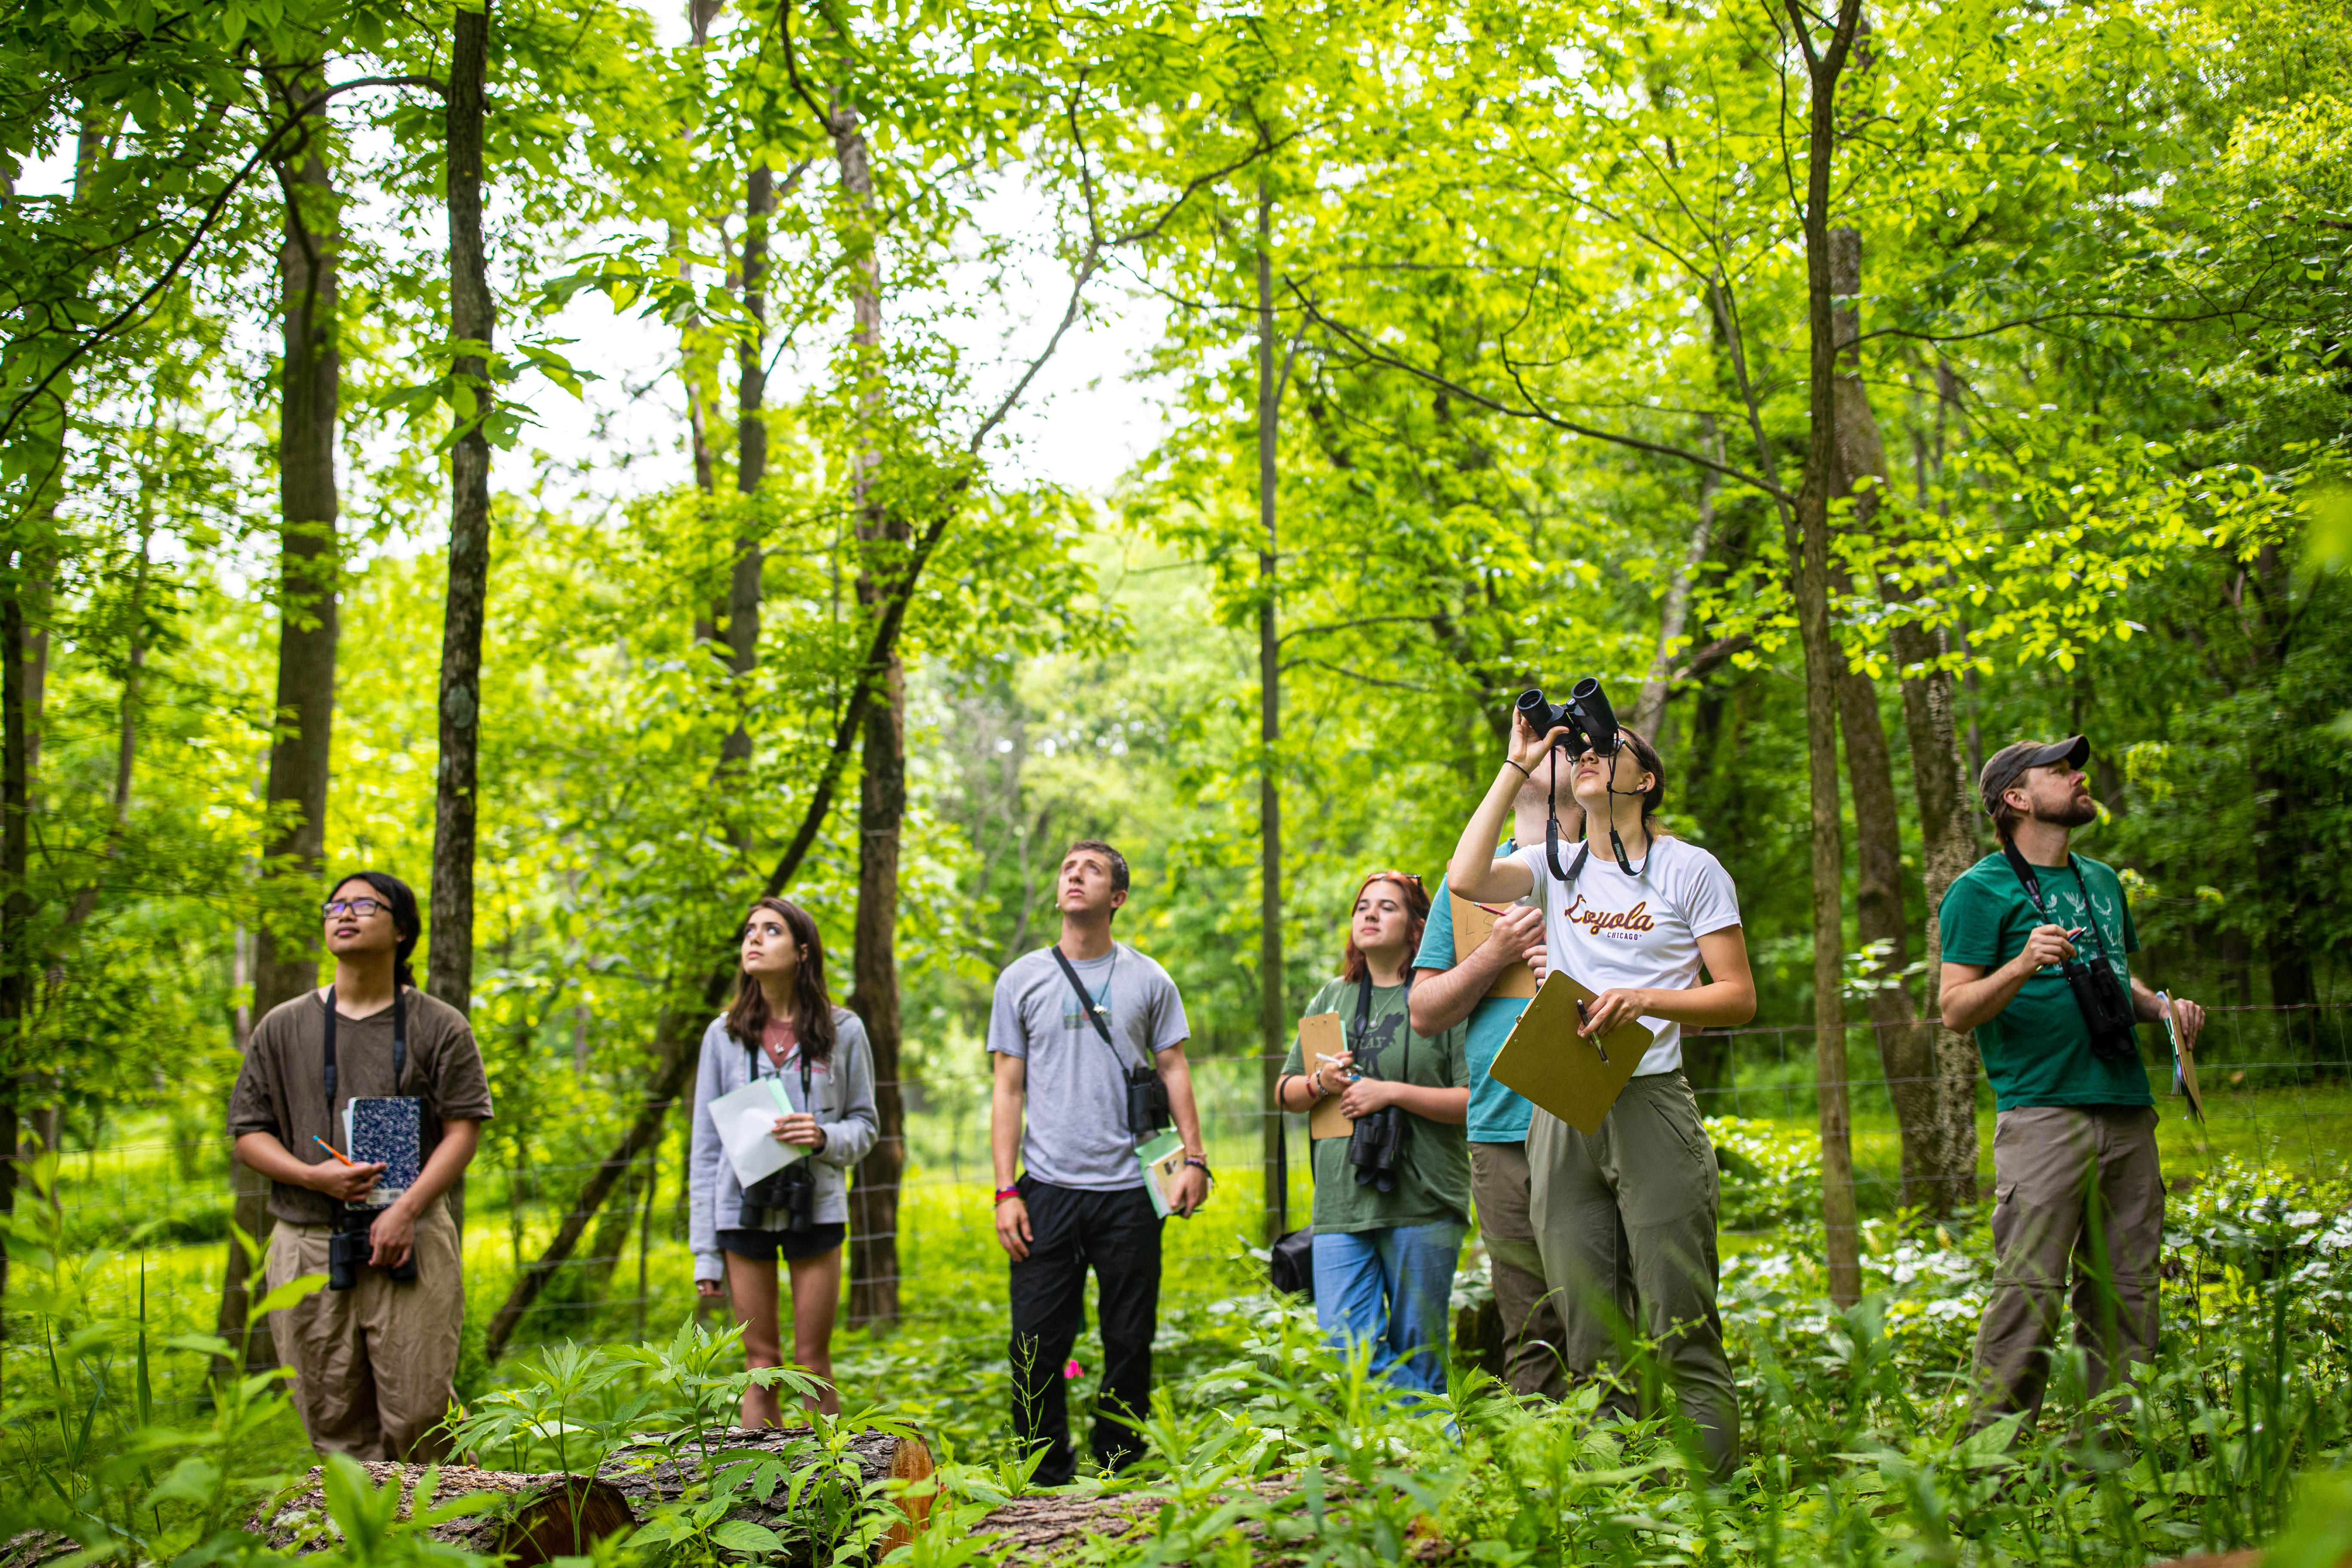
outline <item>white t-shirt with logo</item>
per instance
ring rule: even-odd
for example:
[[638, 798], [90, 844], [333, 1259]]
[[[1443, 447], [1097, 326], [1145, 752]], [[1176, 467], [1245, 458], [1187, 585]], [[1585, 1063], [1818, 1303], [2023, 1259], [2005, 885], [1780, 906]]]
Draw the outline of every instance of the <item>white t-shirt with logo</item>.
[[[1535, 905], [1544, 910], [1549, 964], [1600, 994], [1613, 987], [1688, 989], [1699, 984], [1702, 971], [1698, 937], [1741, 924], [1734, 881], [1713, 854], [1677, 837], [1654, 840], [1631, 879], [1605, 849], [1589, 856], [1572, 885], [1552, 876], [1540, 841], [1517, 851], [1533, 874]], [[1634, 1076], [1666, 1074], [1681, 1068], [1681, 1025], [1653, 1016], [1640, 1020], [1656, 1035]], [[1559, 846], [1562, 869], [1574, 870], [1577, 845]]]

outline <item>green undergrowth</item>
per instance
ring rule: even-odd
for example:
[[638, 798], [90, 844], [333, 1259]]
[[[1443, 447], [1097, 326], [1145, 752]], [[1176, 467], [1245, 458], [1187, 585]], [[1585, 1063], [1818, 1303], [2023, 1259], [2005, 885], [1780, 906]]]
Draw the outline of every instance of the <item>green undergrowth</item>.
[[[1521, 1405], [1459, 1363], [1443, 1408], [1404, 1400], [1322, 1344], [1308, 1310], [1265, 1290], [1260, 1265], [1230, 1229], [1171, 1227], [1169, 1298], [1148, 1461], [1126, 1476], [1082, 1480], [1081, 1490], [1149, 1490], [1144, 1529], [1084, 1540], [1078, 1559], [1121, 1563], [1440, 1560], [1496, 1564], [2069, 1563], [2121, 1565], [2281, 1541], [2278, 1568], [2322, 1562], [2352, 1503], [2346, 1466], [2352, 1395], [2352, 1182], [2223, 1161], [2171, 1209], [2164, 1268], [2165, 1345], [2138, 1401], [2084, 1402], [2078, 1363], [2063, 1357], [2040, 1424], [1964, 1436], [1962, 1379], [1990, 1271], [1982, 1229], [1865, 1222], [1866, 1299], [1843, 1311], [1824, 1303], [1817, 1233], [1791, 1223], [1727, 1258], [1723, 1303], [1746, 1433], [1739, 1468], [1719, 1485], [1698, 1477], [1669, 1394], [1644, 1421], [1601, 1419], [1589, 1387], [1559, 1406]], [[1006, 1438], [1009, 1390], [1001, 1295], [909, 1291], [914, 1310], [895, 1332], [846, 1334], [836, 1371], [850, 1413], [813, 1431], [791, 1458], [724, 1453], [715, 1437], [746, 1382], [735, 1337], [678, 1321], [645, 1342], [545, 1345], [516, 1358], [466, 1408], [461, 1449], [495, 1468], [590, 1470], [633, 1436], [652, 1432], [712, 1460], [702, 1489], [597, 1554], [611, 1568], [765, 1562], [845, 1563], [866, 1556], [899, 1502], [857, 1482], [844, 1445], [860, 1426], [904, 1425], [941, 1453], [940, 1527], [898, 1553], [906, 1563], [982, 1563], [998, 1551], [972, 1521], [1025, 1489], [1026, 1467]], [[75, 1568], [103, 1562], [263, 1563], [273, 1553], [241, 1528], [256, 1503], [310, 1465], [274, 1374], [235, 1380], [194, 1414], [159, 1407], [153, 1394], [170, 1369], [194, 1377], [218, 1344], [205, 1334], [154, 1332], [145, 1310], [100, 1310], [115, 1259], [66, 1250], [55, 1210], [33, 1202], [13, 1224], [15, 1317], [0, 1432], [0, 1531], [47, 1531]], [[329, 1561], [450, 1562], [355, 1469], [328, 1478]], [[786, 1505], [782, 1531], [738, 1518], [756, 1497]], [[980, 1244], [945, 1214], [929, 1246]], [[1091, 1393], [1094, 1347], [1083, 1343], [1077, 1396]], [[497, 1507], [443, 1494], [427, 1511]], [[1636, 1344], [1630, 1375], [1656, 1381]]]

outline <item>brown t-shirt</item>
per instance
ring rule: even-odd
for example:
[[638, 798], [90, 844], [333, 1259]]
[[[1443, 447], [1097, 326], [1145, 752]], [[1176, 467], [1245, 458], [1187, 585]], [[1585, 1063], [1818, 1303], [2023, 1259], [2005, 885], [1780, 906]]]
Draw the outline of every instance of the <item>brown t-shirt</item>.
[[[404, 991], [407, 1055], [400, 1085], [394, 1082], [393, 1008], [388, 1005], [368, 1018], [337, 1018], [338, 1099], [330, 1111], [324, 1082], [324, 1005], [321, 994], [312, 991], [274, 1008], [253, 1029], [228, 1109], [232, 1138], [250, 1132], [272, 1132], [299, 1160], [316, 1164], [331, 1157], [312, 1140], [322, 1137], [340, 1149], [341, 1111], [352, 1099], [408, 1094], [422, 1100], [420, 1157], [428, 1160], [439, 1141], [443, 1120], [484, 1121], [492, 1116], [491, 1099], [479, 1052], [464, 1015], [413, 987]], [[269, 1211], [280, 1222], [313, 1225], [332, 1223], [335, 1203], [314, 1190], [273, 1182]]]

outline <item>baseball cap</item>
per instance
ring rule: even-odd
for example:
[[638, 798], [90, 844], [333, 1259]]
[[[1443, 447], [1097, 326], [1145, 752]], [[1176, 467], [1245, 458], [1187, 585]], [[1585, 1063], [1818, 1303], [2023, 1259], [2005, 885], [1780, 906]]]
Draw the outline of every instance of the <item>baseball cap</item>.
[[2002, 793], [2026, 771], [2064, 760], [2071, 767], [2082, 767], [2091, 752], [2087, 737], [2079, 734], [2062, 741], [2050, 742], [2019, 742], [2003, 748], [1986, 762], [1979, 776], [1979, 789], [1985, 811], [1993, 813]]

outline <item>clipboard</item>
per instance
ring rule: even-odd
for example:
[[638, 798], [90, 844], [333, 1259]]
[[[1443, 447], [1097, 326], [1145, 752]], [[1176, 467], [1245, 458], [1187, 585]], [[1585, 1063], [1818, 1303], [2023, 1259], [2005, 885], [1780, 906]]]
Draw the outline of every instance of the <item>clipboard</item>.
[[1597, 994], [1559, 970], [1550, 972], [1511, 1032], [1490, 1068], [1490, 1076], [1588, 1136], [1597, 1134], [1614, 1102], [1656, 1039], [1653, 1031], [1637, 1020], [1627, 1021], [1596, 1041], [1580, 1037], [1580, 1005], [1596, 1000]]
[[[1448, 890], [1454, 937], [1454, 960], [1458, 965], [1487, 940], [1497, 918], [1477, 903]], [[1538, 984], [1532, 969], [1523, 959], [1502, 969], [1484, 996], [1487, 998], [1532, 998], [1538, 994]]]
[[[1300, 1058], [1306, 1070], [1312, 1072], [1318, 1056], [1335, 1057], [1346, 1051], [1344, 1031], [1340, 1016], [1335, 1012], [1301, 1017], [1298, 1033]], [[1334, 1093], [1311, 1107], [1308, 1123], [1310, 1142], [1334, 1137], [1346, 1138], [1352, 1134], [1353, 1121], [1339, 1110], [1341, 1095]]]
[[803, 1147], [782, 1144], [773, 1135], [773, 1123], [780, 1115], [792, 1113], [779, 1078], [772, 1076], [754, 1080], [709, 1102], [714, 1125], [740, 1184], [746, 1187], [808, 1154]]
[[2193, 1119], [2201, 1124], [2206, 1119], [2197, 1076], [2192, 1047], [2186, 1044], [2180, 1037], [2169, 992], [2158, 991], [2156, 994], [2163, 1005], [2163, 1020], [2173, 1054], [2175, 1072], [2173, 1093], [2185, 1096]]

